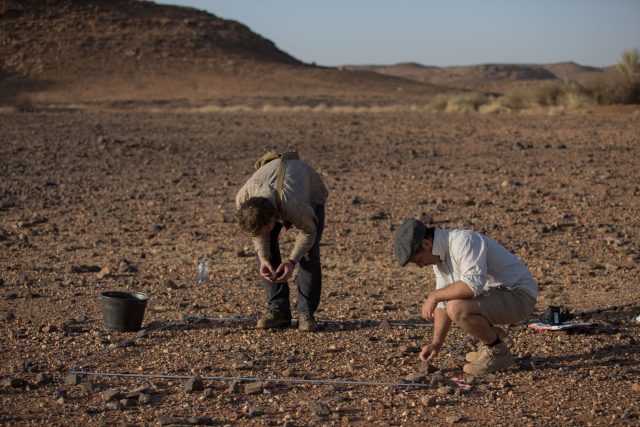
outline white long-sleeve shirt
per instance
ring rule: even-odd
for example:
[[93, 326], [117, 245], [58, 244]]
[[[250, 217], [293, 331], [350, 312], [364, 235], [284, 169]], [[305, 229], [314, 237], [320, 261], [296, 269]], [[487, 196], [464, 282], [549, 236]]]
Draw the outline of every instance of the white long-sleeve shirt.
[[[493, 239], [476, 232], [457, 229], [435, 229], [432, 253], [441, 259], [433, 267], [436, 278], [436, 289], [440, 289], [458, 281], [462, 281], [470, 287], [476, 297], [493, 287], [504, 287], [512, 289], [522, 289], [536, 300], [538, 293], [538, 287], [529, 270], [518, 258]], [[442, 303], [438, 303], [439, 309], [446, 306]]]

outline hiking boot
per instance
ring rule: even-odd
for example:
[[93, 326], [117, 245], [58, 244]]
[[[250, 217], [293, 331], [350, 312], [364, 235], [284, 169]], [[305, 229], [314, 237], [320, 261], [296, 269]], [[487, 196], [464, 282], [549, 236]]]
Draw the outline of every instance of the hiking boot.
[[[473, 351], [466, 354], [465, 359], [469, 362], [473, 362], [477, 360], [478, 356], [481, 352], [483, 350], [482, 347], [485, 346], [481, 341], [478, 345], [477, 351]], [[493, 325], [493, 328], [497, 335], [500, 339], [500, 341], [506, 344], [511, 341], [508, 334], [502, 329]]]
[[304, 332], [313, 332], [317, 331], [318, 326], [313, 314], [308, 312], [303, 313], [299, 313], [298, 318], [298, 327], [299, 331]]
[[258, 320], [255, 326], [260, 329], [270, 329], [275, 328], [286, 327], [291, 326], [291, 316], [289, 312], [283, 311], [270, 311]]
[[504, 342], [500, 342], [500, 343], [492, 347], [483, 344], [481, 351], [479, 352], [475, 361], [468, 364], [464, 365], [463, 370], [466, 373], [475, 375], [479, 375], [491, 373], [495, 371], [505, 369], [514, 364], [514, 359], [510, 351], [507, 347]]

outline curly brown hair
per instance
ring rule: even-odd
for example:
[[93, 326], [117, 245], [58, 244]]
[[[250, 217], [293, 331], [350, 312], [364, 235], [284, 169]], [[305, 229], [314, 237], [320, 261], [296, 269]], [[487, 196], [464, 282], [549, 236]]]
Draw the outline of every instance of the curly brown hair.
[[264, 197], [251, 197], [244, 202], [239, 208], [237, 213], [239, 226], [244, 231], [253, 235], [258, 235], [261, 229], [270, 224], [273, 219], [280, 217], [277, 209], [269, 199]]

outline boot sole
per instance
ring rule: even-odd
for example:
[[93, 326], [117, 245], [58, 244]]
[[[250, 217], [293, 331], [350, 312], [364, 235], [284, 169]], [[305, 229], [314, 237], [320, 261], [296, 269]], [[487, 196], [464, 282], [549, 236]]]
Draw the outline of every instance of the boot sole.
[[271, 329], [286, 328], [291, 326], [291, 322], [287, 322], [289, 323], [284, 323], [276, 325], [264, 325], [256, 324], [256, 328], [265, 330], [267, 329]]

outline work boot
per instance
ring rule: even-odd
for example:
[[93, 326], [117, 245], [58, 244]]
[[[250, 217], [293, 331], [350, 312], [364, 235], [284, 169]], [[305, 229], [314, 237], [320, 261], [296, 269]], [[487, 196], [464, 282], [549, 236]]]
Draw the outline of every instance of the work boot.
[[[479, 354], [482, 350], [482, 347], [485, 346], [481, 341], [478, 345], [477, 351], [473, 351], [466, 354], [465, 357], [466, 361], [473, 362], [477, 360]], [[501, 342], [507, 344], [510, 340], [508, 334], [502, 329], [493, 325], [494, 330]]]
[[477, 355], [477, 359], [473, 362], [464, 365], [463, 370], [466, 373], [476, 375], [481, 375], [491, 373], [495, 371], [505, 369], [514, 364], [514, 359], [510, 351], [507, 347], [504, 342], [501, 342], [492, 347], [483, 344], [481, 351]]
[[313, 332], [317, 331], [318, 326], [313, 314], [308, 312], [299, 313], [298, 318], [298, 327], [299, 331], [304, 332]]
[[291, 316], [289, 312], [285, 311], [270, 311], [258, 320], [255, 326], [260, 329], [270, 329], [275, 328], [286, 327], [291, 326]]

